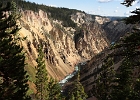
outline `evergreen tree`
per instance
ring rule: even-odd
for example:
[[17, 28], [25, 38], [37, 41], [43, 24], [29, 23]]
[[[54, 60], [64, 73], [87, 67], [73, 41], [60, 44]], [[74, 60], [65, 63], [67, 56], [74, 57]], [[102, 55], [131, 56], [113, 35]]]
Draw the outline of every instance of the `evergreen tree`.
[[42, 47], [39, 47], [38, 52], [39, 52], [38, 57], [36, 60], [37, 64], [37, 69], [36, 78], [36, 82], [35, 83], [37, 91], [36, 95], [37, 99], [42, 100], [47, 100], [47, 93], [48, 79], [48, 75], [46, 69], [45, 62], [43, 58], [44, 58], [44, 54], [42, 50]]
[[133, 94], [133, 89], [132, 85], [133, 87], [132, 72], [133, 70], [131, 68], [131, 63], [129, 61], [125, 60], [124, 60], [122, 64], [119, 68], [119, 72], [116, 74], [115, 78], [116, 78], [114, 82], [115, 82], [115, 83], [112, 93], [112, 100], [120, 100], [118, 99], [123, 100], [133, 100], [132, 96]]
[[25, 56], [23, 52], [22, 53], [23, 48], [18, 44], [21, 39], [19, 38], [17, 34], [18, 34], [19, 28], [16, 22], [19, 18], [19, 16], [16, 11], [16, 7], [14, 2], [10, 3], [9, 1], [4, 7], [1, 2], [0, 5], [0, 80], [1, 78], [0, 87], [0, 100], [30, 100], [30, 96], [29, 98], [26, 93], [27, 93], [28, 87], [27, 80], [28, 82], [28, 76], [26, 75], [26, 71], [24, 70], [25, 64]]
[[88, 97], [84, 90], [84, 88], [80, 82], [80, 77], [79, 72], [78, 70], [77, 78], [73, 84], [73, 88], [74, 89], [70, 90], [69, 95], [69, 100], [84, 100]]
[[97, 100], [109, 100], [111, 93], [112, 81], [115, 73], [114, 69], [112, 65], [113, 65], [113, 58], [108, 56], [107, 56], [103, 63], [102, 67], [100, 71], [101, 71], [99, 75], [97, 81], [96, 79], [96, 83], [93, 88], [93, 95], [97, 98], [99, 99]]
[[60, 86], [57, 81], [56, 81], [51, 77], [49, 80], [46, 68], [45, 61], [43, 60], [44, 58], [44, 53], [42, 51], [42, 47], [39, 47], [39, 51], [38, 49], [39, 52], [37, 60], [36, 59], [37, 64], [37, 68], [36, 79], [36, 83], [35, 81], [37, 91], [36, 95], [37, 99], [42, 100], [64, 100], [64, 97], [62, 95]]
[[70, 96], [70, 99], [68, 100], [75, 100], [75, 98], [73, 92]]
[[64, 97], [63, 97], [61, 92], [61, 88], [57, 81], [56, 81], [52, 78], [50, 78], [48, 86], [48, 100], [64, 100]]
[[[132, 13], [134, 14], [125, 19], [125, 21], [128, 25], [129, 23], [133, 24], [137, 24], [135, 23], [139, 24], [140, 22], [140, 8], [135, 8], [137, 9], [131, 12]], [[131, 4], [137, 0], [124, 0], [124, 2], [122, 4], [128, 7], [131, 6], [133, 5]]]
[[133, 99], [138, 100], [140, 100], [140, 76], [136, 79], [136, 83], [134, 87], [134, 91], [135, 91]]

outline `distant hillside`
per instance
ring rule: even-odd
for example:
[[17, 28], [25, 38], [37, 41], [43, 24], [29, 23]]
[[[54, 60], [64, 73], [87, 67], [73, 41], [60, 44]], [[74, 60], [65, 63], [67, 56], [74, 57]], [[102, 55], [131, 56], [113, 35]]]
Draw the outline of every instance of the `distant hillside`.
[[123, 22], [125, 21], [118, 20], [118, 17], [117, 20], [115, 20], [108, 22], [104, 24], [103, 25], [103, 29], [105, 30], [106, 34], [107, 37], [110, 42], [111, 44], [111, 42], [115, 42], [119, 41], [120, 37], [123, 37], [125, 34], [126, 33], [130, 31], [131, 31], [131, 30], [133, 26], [134, 25], [128, 24], [127, 25]]
[[120, 21], [126, 18], [127, 17], [123, 17], [115, 16], [117, 17], [113, 16], [105, 16], [109, 18], [110, 18], [111, 21], [116, 21], [114, 20], [119, 21]]

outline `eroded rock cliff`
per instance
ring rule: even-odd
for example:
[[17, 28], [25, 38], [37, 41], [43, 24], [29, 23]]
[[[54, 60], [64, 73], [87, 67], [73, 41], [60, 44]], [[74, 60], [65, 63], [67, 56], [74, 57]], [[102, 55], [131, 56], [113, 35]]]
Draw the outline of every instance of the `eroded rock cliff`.
[[22, 41], [22, 45], [24, 46], [25, 50], [27, 53], [27, 61], [29, 65], [27, 69], [30, 69], [29, 73], [33, 73], [30, 70], [35, 70], [37, 54], [38, 45], [42, 44], [45, 55], [45, 58], [46, 68], [50, 76], [54, 77], [58, 80], [61, 80], [65, 76], [73, 71], [76, 64], [84, 60], [86, 60], [91, 58], [95, 55], [100, 52], [106, 47], [108, 46], [108, 41], [105, 35], [105, 31], [104, 31], [99, 23], [89, 15], [81, 12], [77, 12], [77, 13], [72, 15], [71, 18], [77, 25], [78, 27], [75, 28], [71, 27], [65, 27], [62, 25], [62, 21], [56, 20], [49, 18], [47, 13], [41, 10], [38, 11], [40, 12], [36, 12], [29, 10], [24, 10], [26, 11], [21, 10], [22, 16], [19, 22], [21, 28], [20, 32], [21, 36], [26, 37], [28, 38], [24, 41]]

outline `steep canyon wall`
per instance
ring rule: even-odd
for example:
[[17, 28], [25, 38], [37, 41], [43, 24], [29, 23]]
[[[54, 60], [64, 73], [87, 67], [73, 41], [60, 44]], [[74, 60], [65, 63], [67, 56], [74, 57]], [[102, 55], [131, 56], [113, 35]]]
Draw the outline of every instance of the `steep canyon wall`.
[[54, 77], [58, 80], [60, 80], [73, 71], [76, 64], [84, 60], [90, 59], [94, 56], [100, 52], [106, 47], [108, 47], [108, 40], [105, 35], [105, 32], [97, 21], [87, 14], [79, 12], [76, 12], [78, 13], [72, 15], [71, 18], [77, 25], [79, 29], [79, 30], [75, 28], [71, 27], [65, 27], [62, 25], [62, 21], [49, 18], [47, 13], [41, 10], [38, 11], [40, 12], [36, 12], [29, 10], [24, 10], [26, 11], [21, 10], [22, 16], [18, 23], [21, 27], [21, 30], [18, 32], [20, 33], [22, 37], [27, 37], [26, 41], [22, 41], [22, 45], [24, 46], [24, 49], [27, 53], [27, 62], [29, 66], [26, 68], [29, 69], [29, 73], [33, 73], [32, 70], [34, 70], [35, 72], [36, 60], [38, 53], [37, 48], [38, 50], [38, 45], [42, 44], [45, 57], [46, 68], [50, 76]]

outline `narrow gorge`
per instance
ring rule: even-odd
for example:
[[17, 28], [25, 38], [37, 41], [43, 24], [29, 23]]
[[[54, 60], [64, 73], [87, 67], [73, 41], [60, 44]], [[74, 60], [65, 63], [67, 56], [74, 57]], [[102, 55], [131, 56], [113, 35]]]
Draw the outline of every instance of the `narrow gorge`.
[[37, 48], [39, 44], [43, 44], [43, 47], [45, 55], [46, 64], [46, 68], [49, 74], [50, 75], [60, 80], [70, 73], [74, 70], [74, 66], [80, 62], [91, 59], [92, 57], [101, 52], [104, 48], [108, 47], [109, 43], [107, 38], [106, 37], [104, 29], [102, 29], [102, 26], [96, 21], [97, 20], [92, 18], [92, 16], [85, 13], [77, 12], [78, 13], [72, 15], [71, 18], [78, 26], [79, 29], [75, 30], [77, 29], [70, 27], [65, 27], [61, 24], [62, 22], [58, 20], [54, 20], [48, 17], [47, 13], [41, 10], [38, 11], [40, 12], [35, 12], [30, 10], [26, 10], [26, 11], [21, 10], [22, 14], [22, 18], [19, 21], [19, 25], [21, 26], [21, 30], [18, 32], [20, 33], [22, 37], [27, 37], [26, 41], [22, 41], [22, 45], [24, 46], [25, 50], [27, 53], [27, 61], [31, 68], [28, 67], [27, 69], [33, 69], [35, 70], [36, 63], [35, 61], [37, 57]]

